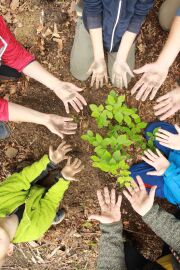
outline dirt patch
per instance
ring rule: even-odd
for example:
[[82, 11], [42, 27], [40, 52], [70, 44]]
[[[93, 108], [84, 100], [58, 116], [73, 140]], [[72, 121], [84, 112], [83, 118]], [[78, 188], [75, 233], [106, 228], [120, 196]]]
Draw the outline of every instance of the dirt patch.
[[[75, 136], [67, 137], [67, 141], [73, 145], [73, 155], [79, 157], [85, 165], [85, 170], [79, 176], [80, 182], [72, 184], [63, 201], [63, 206], [67, 211], [66, 217], [62, 224], [51, 228], [44, 238], [40, 240], [36, 244], [29, 244], [17, 245], [14, 255], [3, 269], [44, 269], [79, 270], [94, 270], [98, 249], [98, 244], [100, 233], [98, 224], [87, 223], [87, 215], [97, 211], [98, 207], [95, 190], [106, 185], [110, 187], [115, 186], [115, 180], [96, 169], [92, 168], [89, 157], [92, 153], [92, 148], [79, 137], [89, 129], [95, 130], [94, 123], [90, 116], [89, 107], [78, 115], [72, 111], [73, 118], [78, 122], [79, 128]], [[72, 8], [74, 3], [69, 0], [65, 1], [39, 1], [30, 0], [19, 2], [24, 8], [21, 12], [9, 13], [8, 1], [2, 4], [4, 15], [9, 16], [9, 22], [12, 29], [16, 29], [17, 36], [36, 56], [39, 61], [61, 80], [73, 82], [84, 88], [84, 96], [89, 104], [94, 103], [99, 104], [103, 102], [112, 87], [109, 85], [98, 91], [89, 87], [89, 82], [81, 83], [72, 78], [69, 71], [69, 57], [73, 40], [75, 25], [75, 20]], [[11, 137], [4, 141], [0, 142], [0, 153], [1, 157], [0, 174], [2, 179], [14, 171], [18, 164], [27, 160], [32, 161], [36, 160], [46, 153], [50, 144], [57, 146], [61, 140], [43, 127], [25, 123], [18, 124], [10, 123]], [[65, 111], [61, 102], [51, 91], [33, 80], [28, 81], [24, 77], [17, 83], [1, 84], [1, 96], [6, 96], [12, 101], [44, 112], [55, 113], [65, 116]], [[147, 62], [153, 62], [157, 57], [167, 36], [159, 27], [157, 15], [162, 0], [157, 0], [153, 9], [150, 13], [137, 40], [136, 67], [140, 67]], [[161, 254], [162, 243], [131, 209], [128, 202], [124, 198], [122, 209], [124, 226], [138, 242], [138, 247], [145, 256], [153, 260]], [[138, 102], [127, 93], [126, 101], [129, 106], [137, 107], [143, 120], [148, 122], [156, 120], [152, 108], [154, 102]], [[43, 9], [43, 22], [46, 28], [54, 32], [54, 24], [56, 24], [63, 45], [60, 52], [57, 43], [49, 36], [43, 38], [41, 34], [37, 34], [37, 28], [41, 27], [40, 18]], [[175, 86], [175, 74], [178, 70], [178, 58], [173, 65], [166, 81], [161, 88], [159, 95], [164, 94]], [[18, 150], [17, 154], [12, 160], [4, 155], [8, 147], [12, 147]], [[166, 202], [161, 200], [161, 205], [169, 211], [176, 210]], [[173, 123], [180, 123], [179, 114], [168, 120]], [[131, 83], [129, 91], [138, 78], [136, 77]], [[17, 27], [19, 22], [22, 27]]]

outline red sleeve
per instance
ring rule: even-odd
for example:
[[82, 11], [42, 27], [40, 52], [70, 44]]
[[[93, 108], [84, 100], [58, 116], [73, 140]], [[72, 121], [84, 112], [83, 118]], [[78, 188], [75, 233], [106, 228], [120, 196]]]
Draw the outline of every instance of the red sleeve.
[[8, 105], [8, 101], [1, 98], [0, 99], [0, 121], [8, 121], [9, 119]]
[[[31, 62], [36, 58], [31, 54], [18, 42], [10, 31], [5, 22], [2, 16], [0, 16], [0, 35], [3, 40], [7, 43], [7, 47], [5, 51], [2, 56], [2, 60], [4, 64], [10, 67], [15, 69], [20, 72]], [[4, 46], [2, 41], [0, 39], [0, 48], [2, 48]]]

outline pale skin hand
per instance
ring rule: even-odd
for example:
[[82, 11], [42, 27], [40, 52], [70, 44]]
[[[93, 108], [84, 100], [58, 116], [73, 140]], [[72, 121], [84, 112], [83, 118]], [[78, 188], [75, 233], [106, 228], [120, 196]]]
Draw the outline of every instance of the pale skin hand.
[[103, 194], [100, 189], [97, 191], [97, 195], [99, 203], [101, 210], [101, 215], [94, 214], [89, 216], [88, 219], [91, 220], [93, 219], [98, 221], [104, 224], [109, 224], [120, 221], [121, 219], [121, 214], [120, 209], [122, 200], [122, 196], [119, 196], [116, 202], [116, 198], [115, 189], [112, 189], [110, 193], [107, 187], [106, 188], [105, 186]]
[[136, 92], [136, 100], [140, 100], [145, 101], [150, 95], [150, 100], [153, 100], [157, 93], [159, 89], [165, 80], [167, 76], [168, 72], [168, 68], [164, 67], [164, 68], [156, 62], [155, 63], [147, 64], [144, 66], [138, 69], [134, 70], [134, 73], [139, 74], [144, 73], [140, 80], [136, 83], [134, 87], [132, 88], [131, 93], [133, 96]]
[[59, 136], [63, 139], [64, 137], [64, 135], [71, 135], [76, 133], [77, 125], [77, 124], [72, 122], [73, 120], [73, 118], [69, 118], [63, 117], [56, 115], [50, 114], [47, 121], [44, 124], [51, 132]]
[[49, 157], [51, 161], [55, 164], [58, 164], [64, 160], [69, 158], [67, 157], [69, 156], [65, 156], [71, 151], [72, 151], [72, 150], [71, 146], [64, 141], [64, 142], [61, 143], [55, 151], [53, 148], [53, 146], [50, 146], [49, 151]]
[[95, 84], [97, 90], [99, 87], [103, 87], [104, 81], [107, 83], [108, 82], [107, 69], [106, 62], [105, 62], [103, 45], [102, 28], [98, 28], [96, 29], [89, 29], [89, 31], [92, 43], [93, 48], [94, 60], [88, 71], [88, 76], [92, 75], [91, 83], [91, 87]]
[[52, 114], [48, 114], [42, 113], [20, 105], [9, 102], [8, 105], [9, 117], [9, 121], [20, 122], [25, 122], [34, 123], [46, 126], [51, 132], [61, 137], [62, 139], [64, 136], [64, 134], [70, 135], [71, 134], [75, 134], [77, 128], [77, 124], [72, 122], [74, 120], [71, 118], [67, 118]]
[[43, 84], [47, 87], [54, 91], [55, 94], [61, 99], [64, 104], [67, 113], [69, 113], [69, 105], [70, 105], [78, 112], [83, 109], [83, 106], [87, 104], [85, 100], [82, 95], [78, 94], [83, 90], [71, 83], [61, 81], [46, 70], [41, 64], [36, 61], [34, 61], [28, 65], [23, 69], [23, 73], [28, 76], [38, 81]]
[[108, 81], [107, 70], [105, 59], [98, 59], [93, 62], [88, 72], [88, 75], [91, 75], [92, 73], [91, 86], [92, 88], [94, 84], [96, 85], [96, 89], [98, 89], [100, 87], [102, 88], [104, 84], [104, 80], [107, 84]]
[[176, 16], [174, 19], [168, 38], [156, 62], [151, 64], [148, 64], [139, 69], [133, 71], [137, 74], [144, 73], [142, 77], [136, 84], [131, 91], [132, 95], [136, 93], [137, 91], [136, 98], [138, 100], [140, 100], [145, 101], [148, 97], [150, 94], [150, 100], [153, 100], [158, 90], [161, 86], [165, 80], [167, 76], [169, 68], [172, 64], [177, 56], [180, 50], [180, 16]]
[[156, 134], [156, 140], [159, 141], [160, 144], [168, 148], [175, 150], [180, 150], [180, 126], [179, 128], [176, 124], [175, 126], [176, 130], [177, 130], [178, 134], [174, 134], [162, 129], [159, 129], [157, 133]]
[[156, 154], [152, 152], [152, 151], [148, 149], [148, 150], [144, 152], [144, 157], [143, 155], [142, 159], [151, 166], [155, 168], [155, 171], [148, 172], [147, 175], [153, 175], [160, 176], [164, 174], [167, 169], [170, 165], [169, 161], [164, 157], [158, 149], [156, 149]]
[[112, 83], [121, 89], [123, 86], [124, 85], [126, 89], [128, 85], [127, 80], [127, 74], [128, 74], [132, 77], [134, 77], [134, 75], [131, 70], [127, 63], [127, 58], [130, 50], [132, 46], [136, 36], [136, 34], [128, 31], [126, 31], [122, 37], [118, 52], [113, 66], [112, 73]]
[[71, 161], [72, 157], [69, 157], [67, 161], [67, 162], [66, 166], [62, 169], [61, 173], [64, 178], [65, 179], [71, 181], [78, 181], [78, 180], [75, 176], [75, 175], [80, 172], [84, 169], [84, 165], [83, 167], [81, 160], [77, 158], [76, 157], [72, 163]]
[[131, 187], [127, 187], [128, 191], [124, 190], [123, 193], [125, 196], [129, 201], [132, 207], [139, 215], [143, 216], [149, 212], [153, 205], [155, 196], [155, 193], [157, 186], [152, 187], [149, 193], [147, 192], [144, 184], [143, 181], [140, 176], [137, 176], [137, 184], [133, 179]]
[[135, 77], [134, 76], [131, 70], [126, 62], [120, 61], [117, 58], [116, 61], [114, 63], [112, 71], [112, 83], [117, 86], [115, 87], [122, 88], [124, 84], [125, 88], [127, 88], [128, 85], [127, 80], [127, 75], [128, 73], [131, 77]]
[[179, 87], [175, 89], [161, 97], [157, 99], [157, 105], [154, 106], [155, 115], [158, 116], [161, 121], [162, 121], [173, 115], [180, 110], [180, 87]]

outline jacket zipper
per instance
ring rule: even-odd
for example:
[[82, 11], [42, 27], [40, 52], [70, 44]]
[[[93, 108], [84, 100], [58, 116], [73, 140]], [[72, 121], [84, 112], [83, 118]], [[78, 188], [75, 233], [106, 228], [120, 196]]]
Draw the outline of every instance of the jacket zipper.
[[120, 0], [119, 3], [117, 16], [115, 24], [113, 28], [111, 39], [110, 52], [112, 52], [113, 46], [114, 36], [117, 25], [120, 17], [122, 2], [122, 0]]
[[1, 63], [1, 59], [8, 45], [6, 41], [0, 36], [0, 40], [1, 40], [4, 46], [0, 49], [0, 61]]

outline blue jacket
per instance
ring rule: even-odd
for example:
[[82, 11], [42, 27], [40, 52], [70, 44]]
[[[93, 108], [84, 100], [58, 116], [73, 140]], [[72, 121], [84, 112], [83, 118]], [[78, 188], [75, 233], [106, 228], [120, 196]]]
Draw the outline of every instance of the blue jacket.
[[125, 31], [129, 31], [138, 34], [141, 26], [148, 12], [153, 5], [153, 0], [84, 0], [83, 17], [84, 24], [87, 30], [95, 28], [103, 27], [103, 34], [104, 48], [109, 52], [117, 52], [123, 35]]
[[180, 206], [180, 151], [177, 151], [173, 150], [170, 154], [168, 160], [169, 158], [170, 165], [164, 174], [164, 194], [167, 200], [174, 204], [175, 204]]

